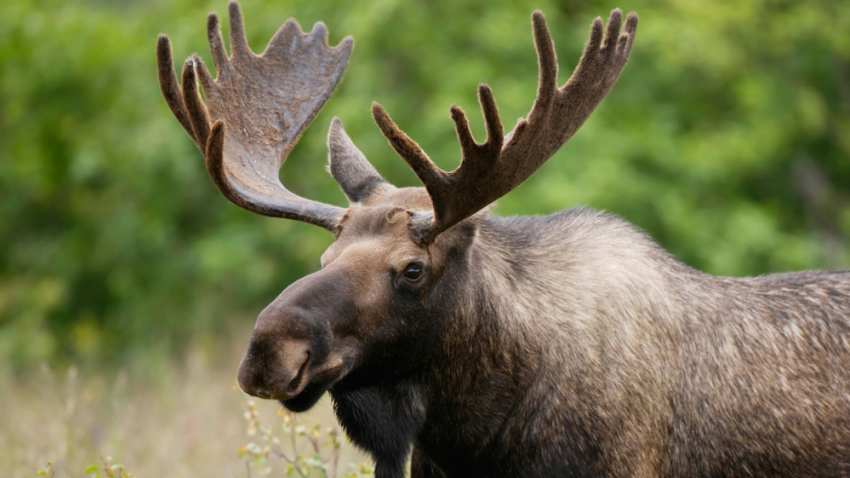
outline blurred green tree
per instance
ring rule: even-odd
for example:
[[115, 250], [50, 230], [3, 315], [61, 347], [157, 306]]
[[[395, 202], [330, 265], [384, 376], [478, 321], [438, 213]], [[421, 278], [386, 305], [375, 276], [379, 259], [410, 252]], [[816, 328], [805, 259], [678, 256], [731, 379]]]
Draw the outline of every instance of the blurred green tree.
[[[642, 14], [635, 51], [617, 86], [578, 134], [529, 181], [500, 201], [499, 214], [544, 214], [575, 205], [605, 209], [638, 224], [687, 264], [714, 274], [745, 275], [809, 268], [847, 267], [850, 206], [850, 6], [847, 2], [766, 0], [698, 2], [690, 0], [620, 0], [486, 2], [482, 0], [243, 1], [250, 44], [259, 52], [284, 19], [295, 16], [306, 29], [320, 19], [328, 25], [333, 45], [346, 35], [355, 37], [355, 50], [340, 88], [296, 147], [281, 175], [297, 194], [343, 206], [345, 200], [324, 168], [326, 128], [332, 116], [340, 116], [355, 141], [387, 179], [399, 185], [418, 185], [414, 176], [388, 146], [370, 119], [368, 107], [374, 99], [446, 170], [456, 166], [460, 154], [447, 109], [455, 101], [469, 113], [474, 132], [484, 135], [475, 95], [477, 82], [492, 85], [506, 125], [528, 112], [536, 90], [536, 62], [528, 21], [532, 8], [546, 12], [560, 58], [562, 83], [578, 60], [591, 20], [616, 6]], [[0, 11], [0, 363], [17, 369], [42, 359], [71, 359], [92, 363], [120, 363], [138, 355], [169, 356], [199, 337], [224, 333], [232, 321], [248, 321], [286, 285], [317, 268], [318, 256], [333, 238], [318, 227], [251, 215], [222, 199], [207, 178], [200, 155], [159, 98], [153, 46], [160, 31], [170, 34], [178, 61], [196, 51], [208, 60], [204, 17], [209, 10], [227, 11], [225, 1], [5, 0]]]

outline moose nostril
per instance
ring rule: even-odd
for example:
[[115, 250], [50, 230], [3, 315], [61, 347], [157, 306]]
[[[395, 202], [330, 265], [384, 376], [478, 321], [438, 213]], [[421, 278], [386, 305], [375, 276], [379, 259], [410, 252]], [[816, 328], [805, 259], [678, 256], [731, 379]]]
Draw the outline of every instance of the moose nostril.
[[306, 352], [306, 356], [298, 369], [296, 374], [291, 380], [284, 391], [288, 395], [294, 395], [296, 391], [300, 386], [303, 381], [304, 374], [310, 360], [310, 352], [308, 349]]
[[272, 394], [265, 390], [258, 390], [256, 393], [258, 397], [265, 399], [270, 399]]

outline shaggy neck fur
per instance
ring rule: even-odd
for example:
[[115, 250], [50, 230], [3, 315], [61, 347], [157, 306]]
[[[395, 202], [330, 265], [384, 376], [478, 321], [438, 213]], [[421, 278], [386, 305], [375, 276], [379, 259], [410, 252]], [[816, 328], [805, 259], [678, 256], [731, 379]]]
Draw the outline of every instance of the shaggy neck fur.
[[542, 218], [489, 218], [482, 223], [468, 256], [466, 291], [450, 324], [424, 387], [427, 421], [418, 436], [419, 462], [431, 460], [450, 476], [674, 476], [725, 476], [723, 470], [740, 469], [742, 463], [757, 476], [772, 476], [780, 470], [793, 476], [826, 476], [818, 463], [836, 462], [838, 475], [850, 471], [837, 457], [850, 453], [850, 373], [840, 365], [850, 363], [849, 287], [842, 273], [813, 272], [742, 279], [718, 278], [700, 273], [677, 262], [636, 228], [613, 217], [585, 210], [573, 210]]
[[[580, 209], [542, 218], [501, 218], [492, 216], [483, 222], [469, 254], [467, 292], [443, 344], [443, 359], [456, 361], [452, 367], [433, 367], [435, 387], [429, 400], [428, 429], [423, 431], [422, 446], [430, 456], [443, 457], [447, 448], [461, 456], [481, 458], [462, 460], [435, 459], [439, 462], [465, 463], [470, 469], [454, 469], [452, 475], [479, 474], [490, 465], [500, 467], [490, 471], [505, 476], [582, 471], [595, 474], [606, 444], [600, 439], [616, 428], [629, 435], [629, 428], [646, 429], [645, 412], [659, 409], [637, 387], [668, 387], [656, 366], [671, 360], [658, 351], [672, 348], [664, 345], [670, 325], [663, 319], [682, 306], [670, 300], [664, 266], [670, 259], [638, 230], [614, 218]], [[548, 463], [552, 460], [527, 460], [553, 446], [567, 458], [555, 469], [527, 470], [528, 463]], [[464, 432], [449, 443], [440, 428], [449, 422]], [[432, 408], [445, 412], [446, 423], [433, 419]], [[626, 463], [631, 457], [610, 457]]]

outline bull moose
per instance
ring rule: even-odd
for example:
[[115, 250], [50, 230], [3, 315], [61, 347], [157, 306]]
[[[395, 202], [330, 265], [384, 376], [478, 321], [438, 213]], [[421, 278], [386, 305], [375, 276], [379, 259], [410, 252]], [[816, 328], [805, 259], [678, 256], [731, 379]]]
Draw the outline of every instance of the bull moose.
[[179, 85], [167, 36], [160, 36], [157, 49], [160, 86], [168, 106], [205, 156], [208, 173], [222, 194], [237, 205], [263, 215], [303, 221], [328, 229], [336, 239], [321, 257], [322, 269], [291, 284], [260, 314], [237, 377], [241, 389], [252, 395], [278, 401], [296, 413], [310, 408], [328, 390], [337, 416], [353, 442], [372, 455], [378, 478], [402, 477], [410, 455], [413, 477], [487, 477], [594, 476], [627, 477], [850, 476], [850, 273], [816, 271], [743, 278], [712, 277], [683, 265], [635, 227], [612, 215], [576, 208], [543, 217], [498, 217], [488, 207], [528, 178], [574, 134], [615, 83], [627, 61], [635, 38], [638, 16], [612, 11], [606, 29], [597, 17], [578, 66], [565, 86], [558, 87], [556, 55], [543, 13], [533, 12], [532, 24], [539, 65], [538, 93], [529, 115], [505, 135], [490, 87], [481, 84], [478, 93], [487, 130], [486, 142], [475, 142], [462, 109], [450, 108], [463, 156], [459, 168], [447, 174], [374, 103], [373, 117], [387, 141], [415, 172], [425, 188], [397, 188], [381, 178], [334, 118], [328, 135], [329, 169], [350, 202], [346, 209], [295, 196], [279, 182], [279, 171], [292, 147], [334, 90], [353, 48], [351, 37], [331, 49], [323, 23], [305, 35], [294, 20], [285, 22], [259, 57], [248, 46], [238, 3], [229, 3], [231, 55], [227, 56], [217, 15], [209, 14], [207, 28], [217, 79], [196, 55], [186, 60]]

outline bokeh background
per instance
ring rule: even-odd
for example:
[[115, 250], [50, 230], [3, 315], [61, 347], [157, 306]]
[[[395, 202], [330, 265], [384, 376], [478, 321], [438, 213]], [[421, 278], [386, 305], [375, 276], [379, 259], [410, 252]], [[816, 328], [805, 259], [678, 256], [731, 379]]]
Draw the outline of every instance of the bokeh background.
[[[154, 53], [157, 33], [171, 36], [176, 62], [197, 51], [210, 64], [204, 18], [213, 9], [226, 16], [226, 1], [5, 0], [0, 7], [0, 390], [0, 475], [29, 477], [51, 459], [58, 476], [85, 476], [81, 470], [100, 455], [114, 455], [139, 476], [246, 476], [248, 472], [234, 450], [246, 440], [240, 392], [233, 390], [235, 369], [257, 313], [292, 281], [317, 269], [319, 256], [333, 239], [325, 230], [304, 224], [253, 215], [225, 201], [207, 178], [201, 155], [162, 102], [157, 83]], [[356, 45], [341, 85], [293, 151], [280, 176], [289, 189], [314, 199], [344, 206], [344, 197], [325, 170], [327, 128], [333, 116], [340, 116], [353, 140], [386, 178], [399, 186], [418, 185], [415, 176], [392, 151], [370, 118], [369, 107], [374, 99], [445, 169], [454, 169], [460, 156], [447, 108], [455, 102], [468, 112], [474, 132], [484, 139], [475, 93], [478, 82], [492, 85], [505, 125], [528, 112], [536, 93], [536, 66], [529, 13], [537, 7], [546, 14], [557, 49], [563, 83], [578, 60], [592, 20], [616, 7], [641, 14], [633, 56], [616, 86], [575, 137], [529, 181], [499, 201], [498, 215], [547, 214], [576, 204], [609, 211], [637, 224], [685, 263], [709, 273], [738, 276], [813, 268], [846, 269], [850, 255], [850, 3], [830, 0], [560, 0], [494, 2], [487, 0], [278, 0], [241, 2], [250, 44], [258, 52], [287, 17], [296, 17], [307, 31], [319, 19], [327, 24], [332, 45], [352, 34]], [[329, 404], [322, 403], [319, 417], [333, 427]]]

